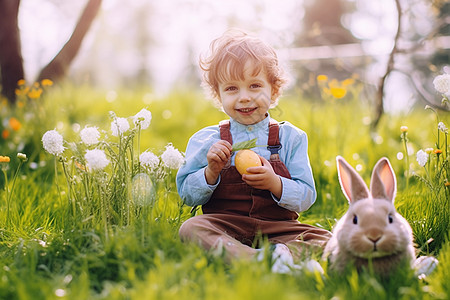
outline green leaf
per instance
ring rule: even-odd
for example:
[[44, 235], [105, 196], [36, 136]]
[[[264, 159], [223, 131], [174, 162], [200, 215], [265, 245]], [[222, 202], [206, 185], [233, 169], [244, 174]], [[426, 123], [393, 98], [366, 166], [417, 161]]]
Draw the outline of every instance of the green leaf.
[[232, 151], [236, 152], [236, 151], [258, 147], [265, 147], [268, 145], [256, 145], [257, 138], [254, 138], [254, 139], [246, 141], [235, 143], [232, 146]]
[[254, 139], [246, 141], [235, 143], [232, 146], [232, 151], [237, 151], [245, 149], [250, 149], [256, 147], [256, 144], [257, 138], [254, 138]]

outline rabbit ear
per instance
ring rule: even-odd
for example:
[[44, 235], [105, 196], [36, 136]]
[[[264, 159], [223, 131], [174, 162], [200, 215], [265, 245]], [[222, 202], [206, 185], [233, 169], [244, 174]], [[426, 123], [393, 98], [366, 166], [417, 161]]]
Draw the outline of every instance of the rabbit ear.
[[350, 203], [354, 202], [358, 200], [364, 199], [369, 197], [369, 191], [365, 183], [361, 177], [341, 156], [336, 156], [339, 181], [343, 192], [346, 197]]
[[386, 199], [393, 202], [396, 192], [396, 179], [395, 174], [387, 158], [381, 158], [377, 163], [374, 168], [371, 179], [370, 188], [371, 193], [373, 198], [382, 199]]

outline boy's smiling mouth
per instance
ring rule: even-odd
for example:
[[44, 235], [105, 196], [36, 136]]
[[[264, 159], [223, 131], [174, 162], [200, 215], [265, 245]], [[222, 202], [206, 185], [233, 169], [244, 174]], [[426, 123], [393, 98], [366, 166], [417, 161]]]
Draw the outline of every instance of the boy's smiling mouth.
[[244, 114], [248, 114], [251, 113], [257, 109], [258, 108], [242, 108], [238, 109], [235, 109], [239, 112]]

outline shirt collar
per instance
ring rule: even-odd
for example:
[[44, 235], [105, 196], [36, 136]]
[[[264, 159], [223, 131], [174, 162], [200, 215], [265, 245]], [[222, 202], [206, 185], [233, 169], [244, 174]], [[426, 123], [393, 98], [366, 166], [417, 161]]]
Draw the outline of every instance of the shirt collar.
[[230, 128], [233, 128], [233, 132], [235, 130], [240, 131], [244, 131], [248, 128], [252, 126], [254, 130], [267, 129], [269, 125], [270, 121], [270, 116], [271, 115], [267, 114], [267, 117], [261, 121], [255, 124], [248, 125], [244, 125], [238, 122], [231, 118], [230, 119]]

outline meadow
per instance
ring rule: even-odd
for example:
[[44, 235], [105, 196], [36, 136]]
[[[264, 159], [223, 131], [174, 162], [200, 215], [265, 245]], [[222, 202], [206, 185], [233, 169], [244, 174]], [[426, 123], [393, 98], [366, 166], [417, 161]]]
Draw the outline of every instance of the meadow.
[[[419, 279], [409, 269], [400, 269], [386, 279], [368, 270], [359, 273], [350, 267], [344, 274], [328, 273], [327, 262], [321, 261], [325, 274], [301, 272], [290, 275], [271, 273], [269, 262], [237, 261], [230, 264], [192, 244], [182, 244], [178, 237], [178, 229], [182, 222], [196, 213], [182, 203], [176, 191], [175, 176], [179, 160], [190, 136], [200, 128], [217, 123], [227, 117], [206, 99], [201, 91], [179, 90], [161, 98], [144, 88], [105, 91], [86, 86], [63, 85], [46, 87], [37, 95], [22, 93], [14, 107], [2, 100], [0, 107], [2, 139], [0, 145], [1, 164], [0, 183], [0, 299], [318, 299], [450, 299], [450, 199], [447, 129], [450, 119], [448, 114], [419, 105], [407, 112], [384, 115], [376, 131], [369, 130], [372, 113], [368, 104], [359, 100], [358, 88], [337, 97], [325, 93], [322, 98], [309, 99], [292, 89], [270, 113], [278, 121], [286, 120], [308, 132], [309, 154], [318, 194], [316, 203], [299, 217], [299, 221], [330, 229], [349, 207], [338, 183], [335, 159], [337, 155], [343, 156], [368, 181], [375, 162], [382, 156], [389, 158], [397, 176], [396, 209], [411, 223], [419, 255], [436, 255], [440, 264], [429, 277]], [[44, 149], [42, 138], [51, 129], [62, 136], [64, 149], [56, 148]], [[102, 149], [105, 156], [91, 162], [84, 154], [95, 148]], [[90, 135], [92, 144], [79, 137], [84, 128], [96, 128], [99, 134]], [[116, 118], [128, 118], [129, 129], [120, 128]], [[151, 113], [151, 122], [147, 119], [138, 115], [144, 108]], [[427, 161], [416, 161], [416, 153], [422, 149]]]

